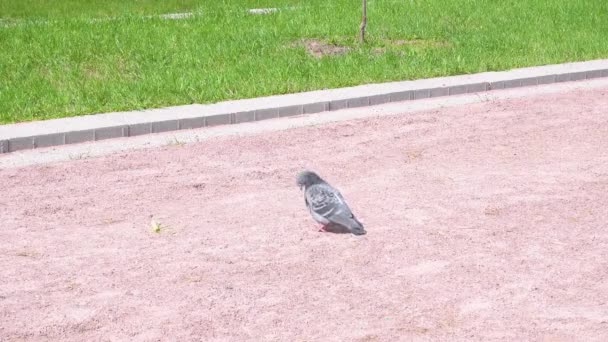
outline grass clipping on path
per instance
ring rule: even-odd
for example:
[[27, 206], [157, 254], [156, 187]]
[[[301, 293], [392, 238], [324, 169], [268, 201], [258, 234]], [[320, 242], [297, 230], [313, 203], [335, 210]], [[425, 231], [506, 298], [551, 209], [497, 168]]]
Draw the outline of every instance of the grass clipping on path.
[[[0, 46], [7, 47], [0, 52], [0, 123], [6, 123], [95, 113], [217, 101], [354, 85], [366, 83], [450, 75], [608, 57], [608, 2], [601, 0], [574, 2], [554, 0], [496, 2], [461, 0], [396, 1], [378, 0], [368, 4], [368, 42], [360, 46], [356, 41], [360, 8], [345, 0], [277, 1], [167, 1], [162, 3], [146, 0], [135, 3], [113, 0], [102, 2], [84, 1], [75, 6], [68, 0], [55, 1], [52, 5], [37, 1], [6, 0], [0, 4]], [[276, 7], [285, 9], [263, 14], [250, 14], [248, 8]], [[166, 19], [159, 15], [169, 13], [193, 13], [176, 19]]]

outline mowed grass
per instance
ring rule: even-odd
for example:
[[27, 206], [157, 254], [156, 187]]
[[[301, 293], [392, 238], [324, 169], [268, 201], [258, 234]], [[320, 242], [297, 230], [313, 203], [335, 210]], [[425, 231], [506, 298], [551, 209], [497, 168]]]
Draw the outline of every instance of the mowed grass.
[[[7, 123], [95, 113], [227, 100], [360, 84], [507, 69], [517, 67], [608, 57], [608, 3], [604, 0], [569, 1], [557, 0], [510, 0], [506, 1], [440, 0], [369, 0], [368, 42], [361, 46], [356, 39], [360, 15], [360, 1], [342, 0], [275, 1], [215, 0], [122, 1], [64, 0], [48, 1], [26, 0], [1, 0], [0, 8], [0, 123]], [[348, 53], [317, 58], [307, 52], [300, 40], [311, 38], [349, 47]], [[247, 12], [248, 8], [295, 7], [266, 15], [254, 15]], [[193, 16], [176, 20], [162, 19], [154, 14], [192, 12]]]

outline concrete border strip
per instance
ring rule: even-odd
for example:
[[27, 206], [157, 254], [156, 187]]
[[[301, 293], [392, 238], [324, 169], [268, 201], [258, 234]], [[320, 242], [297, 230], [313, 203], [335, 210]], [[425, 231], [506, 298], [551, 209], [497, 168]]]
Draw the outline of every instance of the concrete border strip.
[[196, 104], [139, 111], [109, 113], [5, 125], [0, 126], [0, 153], [124, 137], [221, 125], [233, 124], [306, 114], [377, 105], [387, 103], [481, 92], [497, 89], [503, 89], [580, 80], [608, 77], [608, 59], [515, 69], [512, 70], [407, 81], [372, 84], [351, 87], [221, 102], [212, 104]]
[[0, 169], [20, 167], [67, 161], [79, 160], [104, 156], [116, 153], [128, 153], [132, 151], [167, 147], [186, 144], [207, 142], [211, 139], [222, 137], [241, 137], [339, 122], [363, 119], [376, 119], [388, 116], [402, 115], [448, 107], [455, 107], [532, 97], [541, 97], [547, 95], [563, 94], [574, 91], [594, 91], [608, 88], [608, 77], [580, 81], [556, 83], [531, 87], [521, 87], [481, 93], [473, 93], [454, 96], [444, 96], [425, 99], [417, 101], [395, 102], [376, 106], [347, 109], [296, 116], [286, 119], [277, 119], [262, 121], [253, 121], [236, 125], [221, 125], [207, 128], [184, 130], [124, 138], [110, 139], [61, 146], [49, 148], [26, 150], [0, 155]]

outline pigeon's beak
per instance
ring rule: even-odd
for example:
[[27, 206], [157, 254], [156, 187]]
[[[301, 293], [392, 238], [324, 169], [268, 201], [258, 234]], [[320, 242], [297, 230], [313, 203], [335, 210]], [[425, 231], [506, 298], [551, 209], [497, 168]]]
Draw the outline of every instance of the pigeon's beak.
[[357, 231], [353, 231], [351, 232], [355, 235], [365, 235], [367, 232], [364, 230], [355, 230]]

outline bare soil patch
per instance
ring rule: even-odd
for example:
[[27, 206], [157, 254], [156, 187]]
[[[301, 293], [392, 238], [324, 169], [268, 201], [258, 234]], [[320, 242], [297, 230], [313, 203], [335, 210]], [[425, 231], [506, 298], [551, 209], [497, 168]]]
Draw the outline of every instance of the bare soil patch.
[[346, 46], [342, 46], [337, 44], [328, 42], [318, 39], [305, 39], [300, 42], [305, 48], [308, 53], [313, 56], [319, 58], [324, 56], [341, 55], [346, 53], [351, 49]]
[[[52, 164], [0, 170], [0, 341], [410, 341], [608, 341], [608, 210], [608, 87], [507, 100], [493, 101], [386, 117], [371, 117], [246, 136], [225, 136], [203, 141]], [[304, 167], [315, 170], [340, 189], [369, 232], [362, 237], [320, 232], [305, 207], [303, 196], [295, 184], [295, 174]], [[151, 215], [161, 229], [151, 229]]]

